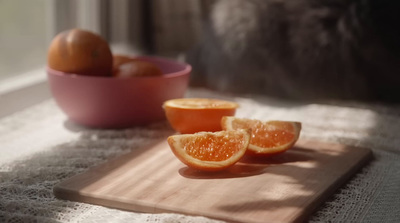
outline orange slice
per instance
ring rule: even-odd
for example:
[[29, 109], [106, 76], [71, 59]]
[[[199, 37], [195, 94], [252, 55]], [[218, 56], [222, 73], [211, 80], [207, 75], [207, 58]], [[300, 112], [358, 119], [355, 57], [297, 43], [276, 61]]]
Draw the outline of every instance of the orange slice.
[[257, 155], [269, 155], [278, 154], [284, 152], [289, 149], [295, 144], [299, 137], [301, 129], [301, 122], [277, 121], [269, 121], [265, 122], [258, 120], [247, 119], [243, 118], [231, 117], [223, 117], [221, 121], [221, 125], [224, 130], [249, 129], [249, 127], [252, 131], [252, 134], [250, 144], [248, 150], [248, 154]]
[[200, 98], [182, 98], [180, 99], [174, 99], [166, 101], [163, 106], [168, 120], [173, 129], [184, 134], [190, 134], [202, 131], [214, 132], [222, 130], [220, 123], [223, 116], [232, 116], [235, 114], [236, 110], [239, 105], [236, 103], [228, 101], [216, 99]]
[[207, 171], [219, 171], [227, 168], [233, 165], [243, 157], [249, 145], [251, 134], [251, 130], [239, 129], [241, 130], [224, 131], [214, 132], [216, 133], [208, 132], [201, 132], [193, 134], [189, 134], [175, 135], [168, 137], [167, 141], [172, 151], [179, 160], [188, 166], [197, 169]]

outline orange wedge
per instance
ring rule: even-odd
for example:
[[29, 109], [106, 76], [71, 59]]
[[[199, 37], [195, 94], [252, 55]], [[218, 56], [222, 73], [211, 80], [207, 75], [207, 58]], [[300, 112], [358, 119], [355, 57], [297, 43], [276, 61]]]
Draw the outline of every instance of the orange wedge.
[[239, 129], [241, 130], [224, 131], [214, 132], [216, 133], [208, 132], [201, 132], [193, 134], [189, 134], [175, 135], [168, 137], [167, 141], [172, 151], [179, 160], [188, 166], [199, 170], [208, 171], [219, 171], [227, 168], [233, 165], [243, 157], [249, 145], [251, 134], [251, 130]]
[[264, 122], [264, 121], [240, 118], [229, 116], [227, 117], [223, 117], [221, 121], [221, 125], [224, 130], [250, 129], [252, 130], [252, 134], [248, 150], [248, 154], [255, 155], [271, 155], [278, 154], [284, 152], [289, 149], [295, 144], [299, 137], [301, 129], [301, 122], [277, 121], [270, 121]]
[[167, 119], [174, 130], [184, 134], [190, 134], [202, 131], [214, 132], [222, 130], [220, 123], [223, 116], [232, 116], [235, 114], [238, 104], [233, 102], [218, 99], [198, 98], [182, 98], [180, 99], [174, 99], [166, 101], [163, 105]]

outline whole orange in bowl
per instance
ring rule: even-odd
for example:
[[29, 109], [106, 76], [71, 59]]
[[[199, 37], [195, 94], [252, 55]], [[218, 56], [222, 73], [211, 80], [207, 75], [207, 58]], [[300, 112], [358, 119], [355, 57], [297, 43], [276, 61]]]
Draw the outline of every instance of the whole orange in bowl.
[[155, 76], [159, 76], [163, 74], [160, 68], [153, 63], [136, 59], [137, 60], [134, 60], [123, 63], [117, 67], [114, 67], [114, 70], [113, 75], [117, 77], [138, 77]]
[[114, 69], [118, 68], [121, 65], [125, 63], [131, 62], [136, 60], [138, 59], [127, 55], [121, 54], [113, 54], [113, 65]]
[[137, 56], [138, 60], [145, 61], [154, 64], [161, 69], [163, 75], [155, 76], [131, 77], [124, 78], [97, 76], [89, 76], [63, 72], [47, 67], [47, 74], [49, 86], [54, 99], [71, 121], [85, 126], [99, 128], [124, 128], [149, 124], [154, 122], [163, 121], [166, 119], [165, 113], [162, 106], [165, 101], [176, 98], [182, 98], [188, 86], [191, 69], [191, 65], [170, 59], [153, 56]]
[[49, 47], [48, 52], [47, 64], [51, 69], [67, 73], [92, 76], [111, 76], [113, 67], [113, 57], [108, 43], [99, 35], [89, 31], [78, 29], [70, 29], [72, 30], [67, 30], [60, 33], [53, 39]]
[[206, 131], [213, 132], [222, 130], [221, 125], [221, 118], [224, 116], [232, 116], [236, 113], [236, 109], [240, 106], [237, 103], [225, 100], [206, 98], [182, 98], [180, 99], [174, 99], [166, 101], [163, 105], [167, 119], [174, 130], [175, 130], [181, 133], [194, 133], [202, 131]]
[[301, 130], [302, 126], [300, 122], [284, 121], [277, 120], [273, 121], [264, 121], [252, 119], [240, 118], [230, 116], [232, 117], [223, 117], [221, 121], [221, 125], [224, 130], [251, 129], [252, 133], [250, 142], [247, 154], [259, 156], [268, 156], [277, 154], [282, 153], [286, 151], [292, 147], [297, 141], [299, 137]]

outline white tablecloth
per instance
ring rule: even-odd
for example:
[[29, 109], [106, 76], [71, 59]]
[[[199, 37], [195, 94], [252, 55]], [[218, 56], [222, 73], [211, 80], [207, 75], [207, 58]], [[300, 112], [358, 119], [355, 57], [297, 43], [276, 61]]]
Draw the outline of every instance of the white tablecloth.
[[[173, 131], [166, 122], [157, 123], [152, 125], [121, 130], [105, 130], [87, 129], [71, 123], [51, 99], [4, 118], [0, 119], [0, 222], [173, 222], [218, 222], [212, 219], [174, 214], [154, 214], [127, 212], [93, 205], [56, 199], [52, 192], [53, 186], [62, 180], [85, 171], [89, 168], [152, 142], [173, 133]], [[362, 104], [334, 104], [300, 103], [281, 101], [259, 96], [237, 96], [218, 93], [202, 89], [190, 89], [186, 97], [209, 97], [226, 99], [238, 102], [241, 106], [236, 116], [266, 120], [276, 119], [301, 121], [303, 123], [302, 138], [371, 148], [375, 158], [346, 184], [342, 187], [311, 216], [310, 222], [400, 222], [400, 107]]]

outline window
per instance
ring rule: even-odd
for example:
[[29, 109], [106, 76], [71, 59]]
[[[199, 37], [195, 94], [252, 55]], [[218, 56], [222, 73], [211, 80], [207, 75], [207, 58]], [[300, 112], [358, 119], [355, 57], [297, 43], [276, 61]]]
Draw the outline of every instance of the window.
[[50, 1], [46, 0], [36, 0], [32, 1], [20, 0], [0, 0], [0, 28], [1, 32], [0, 39], [0, 80], [17, 74], [26, 72], [33, 69], [38, 68], [43, 66], [46, 54], [46, 48], [49, 35], [48, 30], [49, 24], [48, 20], [49, 13]]
[[48, 46], [53, 37], [62, 30], [77, 27], [88, 29], [99, 33], [103, 32], [105, 23], [101, 21], [104, 3], [107, 0], [87, 0], [83, 1], [75, 0], [4, 0], [0, 0], [0, 28], [1, 32], [0, 37], [0, 118], [41, 101], [50, 97], [50, 93], [46, 81], [45, 69]]
[[47, 58], [47, 49], [54, 36], [61, 31], [73, 28], [80, 28], [92, 31], [101, 35], [110, 43], [113, 53], [144, 54], [155, 54], [159, 56], [166, 56], [175, 57], [189, 48], [198, 38], [201, 28], [202, 6], [206, 3], [202, 0], [120, 0], [116, 1], [110, 0], [0, 0], [0, 117], [44, 99], [50, 97], [46, 83], [45, 69]]

